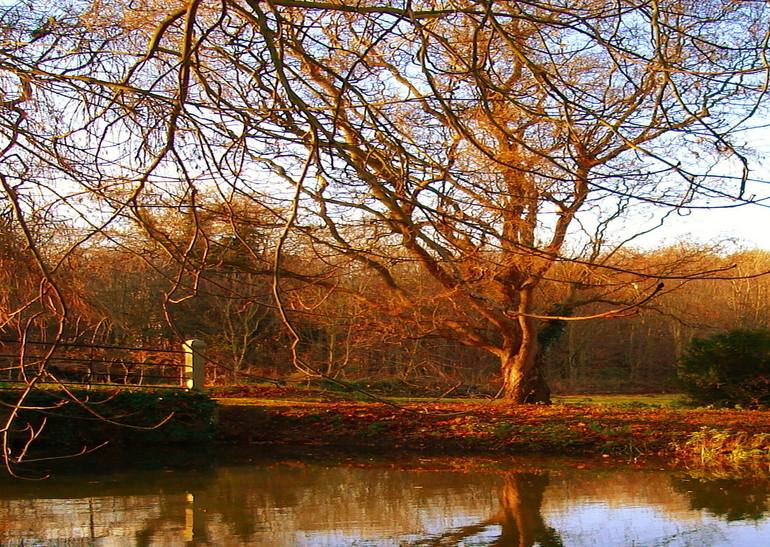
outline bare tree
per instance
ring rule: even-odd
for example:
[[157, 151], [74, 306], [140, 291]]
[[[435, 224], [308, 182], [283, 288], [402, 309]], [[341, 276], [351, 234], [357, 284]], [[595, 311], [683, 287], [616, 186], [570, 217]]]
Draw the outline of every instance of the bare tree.
[[[725, 199], [748, 204], [749, 160], [732, 139], [761, 108], [767, 85], [768, 8], [765, 2], [717, 0], [462, 2], [310, 2], [295, 0], [195, 0], [171, 7], [117, 2], [74, 2], [68, 9], [5, 7], [0, 69], [4, 92], [0, 129], [9, 141], [0, 160], [7, 174], [6, 194], [35, 191], [79, 220], [86, 240], [110, 226], [132, 221], [161, 246], [180, 271], [172, 298], [194, 293], [216, 242], [201, 219], [201, 196], [214, 194], [224, 206], [245, 199], [285, 228], [276, 246], [283, 256], [298, 248], [312, 249], [321, 270], [333, 271], [332, 256], [344, 257], [379, 275], [388, 294], [359, 294], [382, 313], [414, 322], [414, 336], [440, 336], [487, 351], [499, 358], [504, 395], [516, 403], [549, 399], [537, 359], [539, 322], [555, 317], [537, 301], [537, 289], [561, 260], [580, 261], [589, 269], [606, 268], [616, 249], [662, 223], [672, 211], [718, 206]], [[160, 207], [189, 218], [188, 231], [174, 238], [155, 213]], [[659, 274], [647, 270], [636, 277], [641, 289], [638, 304], [657, 292]], [[627, 227], [642, 211], [649, 220], [636, 230]], [[229, 208], [235, 238], [241, 209]], [[275, 274], [288, 274], [290, 261], [276, 261]], [[27, 163], [39, 165], [41, 175], [29, 180]], [[431, 279], [431, 284], [411, 282], [416, 272]], [[585, 279], [562, 279], [573, 287]]]

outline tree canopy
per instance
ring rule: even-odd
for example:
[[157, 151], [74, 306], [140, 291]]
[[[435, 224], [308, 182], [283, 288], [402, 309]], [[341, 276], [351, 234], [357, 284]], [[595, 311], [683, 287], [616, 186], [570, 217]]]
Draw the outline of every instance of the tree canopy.
[[[586, 289], [613, 306], [605, 315], [625, 313], [659, 293], [662, 279], [682, 277], [670, 264], [642, 271], [617, 265], [619, 249], [660, 225], [674, 212], [756, 201], [745, 189], [756, 176], [751, 155], [735, 138], [766, 110], [770, 9], [764, 1], [700, 0], [461, 1], [341, 2], [230, 0], [181, 2], [77, 0], [66, 3], [16, 3], [2, 9], [0, 60], [1, 181], [5, 196], [42, 279], [40, 298], [53, 321], [67, 322], [69, 303], [57, 289], [59, 271], [74, 248], [104, 244], [130, 250], [147, 261], [170, 260], [176, 268], [165, 296], [169, 305], [196, 294], [208, 272], [224, 266], [257, 275], [273, 274], [273, 293], [283, 309], [285, 292], [299, 282], [348, 291], [373, 312], [401, 320], [415, 337], [441, 337], [484, 350], [499, 360], [505, 395], [516, 402], [548, 400], [538, 361], [538, 333], [544, 321], [575, 319]], [[36, 240], [35, 223], [40, 219], [65, 219], [77, 236], [58, 246]], [[556, 308], [545, 308], [540, 297], [545, 279], [562, 285]], [[347, 282], [358, 271], [376, 276], [376, 290]], [[292, 329], [296, 364], [310, 373], [316, 370], [296, 352], [298, 333]], [[637, 289], [621, 294], [618, 283]], [[636, 229], [629, 219], [647, 218]]]

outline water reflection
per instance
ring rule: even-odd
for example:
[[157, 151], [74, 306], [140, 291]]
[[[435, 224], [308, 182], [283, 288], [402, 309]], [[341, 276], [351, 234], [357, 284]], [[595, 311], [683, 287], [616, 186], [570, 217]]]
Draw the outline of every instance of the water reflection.
[[770, 535], [770, 488], [765, 480], [697, 477], [654, 470], [610, 468], [601, 463], [518, 460], [432, 459], [404, 463], [381, 460], [320, 461], [292, 458], [231, 461], [225, 457], [218, 464], [200, 467], [140, 468], [118, 472], [71, 471], [44, 482], [0, 481], [0, 545], [77, 545], [331, 545], [498, 545], [502, 546], [621, 545], [764, 545]]
[[687, 494], [690, 501], [690, 507], [694, 510], [704, 510], [716, 516], [723, 517], [728, 521], [753, 520], [757, 521], [762, 519], [768, 514], [768, 501], [770, 501], [770, 480], [764, 477], [736, 478], [719, 477], [715, 478], [689, 476], [672, 478], [672, 484], [675, 490]]
[[420, 541], [414, 541], [415, 545], [425, 546], [442, 545], [464, 545], [474, 539], [480, 540], [495, 526], [500, 529], [494, 531], [496, 537], [488, 539], [487, 545], [502, 546], [532, 546], [536, 544], [543, 547], [555, 547], [564, 545], [557, 531], [546, 524], [541, 512], [544, 493], [549, 481], [547, 472], [542, 473], [504, 473], [500, 492], [500, 507], [494, 515], [477, 523], [453, 529], [435, 537]]

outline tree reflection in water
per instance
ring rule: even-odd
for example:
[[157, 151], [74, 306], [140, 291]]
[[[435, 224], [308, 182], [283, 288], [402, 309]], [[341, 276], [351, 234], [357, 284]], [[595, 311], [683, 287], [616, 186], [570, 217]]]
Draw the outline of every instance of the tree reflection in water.
[[528, 547], [536, 544], [542, 547], [560, 547], [564, 545], [556, 530], [546, 524], [541, 512], [544, 493], [549, 481], [547, 472], [541, 473], [508, 473], [504, 476], [500, 496], [500, 507], [498, 512], [489, 518], [474, 524], [453, 529], [439, 536], [416, 542], [416, 545], [428, 547], [434, 545], [453, 545], [482, 533], [493, 526], [500, 526], [500, 534], [488, 545], [497, 546]]
[[728, 478], [724, 477], [714, 478], [682, 477], [673, 477], [672, 482], [673, 490], [687, 495], [690, 501], [690, 508], [694, 510], [704, 510], [729, 521], [752, 520], [760, 520], [767, 514], [770, 497], [770, 482], [765, 478]]
[[540, 546], [621, 544], [656, 545], [677, 538], [704, 545], [762, 545], [770, 533], [770, 484], [762, 479], [672, 476], [670, 472], [654, 469], [613, 468], [601, 462], [545, 461], [528, 459], [418, 458], [413, 461], [347, 457], [344, 461], [293, 457], [222, 460], [197, 467], [146, 467], [116, 471], [94, 467], [39, 483], [0, 480], [0, 544], [63, 544], [88, 537], [92, 542], [131, 541], [133, 545], [379, 545], [453, 546], [457, 545]]

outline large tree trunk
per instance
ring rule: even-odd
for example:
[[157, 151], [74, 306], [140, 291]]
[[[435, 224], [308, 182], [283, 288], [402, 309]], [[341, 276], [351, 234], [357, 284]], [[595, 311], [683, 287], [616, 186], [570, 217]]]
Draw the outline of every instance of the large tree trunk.
[[541, 403], [550, 404], [550, 390], [544, 377], [541, 365], [537, 357], [537, 352], [527, 351], [522, 351], [501, 360], [501, 368], [503, 387], [503, 398], [519, 404], [528, 403]]
[[523, 334], [518, 348], [510, 347], [500, 355], [504, 398], [518, 404], [529, 403], [541, 403], [550, 404], [550, 390], [545, 379], [542, 368], [542, 360], [538, 358], [539, 354], [539, 347], [534, 329], [526, 328]]
[[530, 403], [541, 403], [550, 404], [550, 391], [542, 371], [543, 365], [540, 355], [540, 346], [534, 319], [525, 314], [530, 310], [528, 304], [531, 291], [522, 292], [521, 314], [518, 319], [519, 336], [510, 336], [504, 344], [499, 356], [501, 361], [501, 371], [503, 386], [503, 397], [517, 404]]

